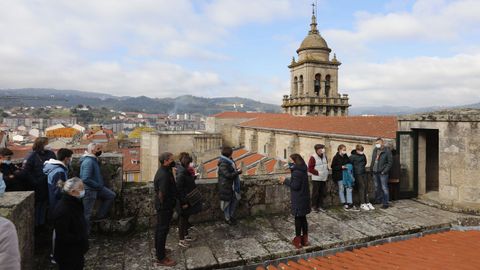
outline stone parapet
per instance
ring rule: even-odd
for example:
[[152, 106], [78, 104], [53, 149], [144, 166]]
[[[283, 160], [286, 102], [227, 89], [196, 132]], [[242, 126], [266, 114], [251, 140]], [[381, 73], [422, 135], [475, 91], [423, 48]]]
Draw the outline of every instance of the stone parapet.
[[12, 221], [16, 227], [19, 243], [19, 247], [21, 258], [22, 269], [25, 270], [33, 269], [34, 253], [34, 192], [28, 191], [30, 192], [8, 192], [3, 195], [5, 196], [0, 197], [0, 216], [4, 217]]

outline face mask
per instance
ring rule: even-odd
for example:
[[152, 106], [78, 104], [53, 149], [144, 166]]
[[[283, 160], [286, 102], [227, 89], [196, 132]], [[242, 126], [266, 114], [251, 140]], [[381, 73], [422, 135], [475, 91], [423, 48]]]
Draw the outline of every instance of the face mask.
[[85, 195], [85, 190], [81, 190], [83, 191], [80, 191], [80, 193], [77, 198], [82, 199]]
[[325, 149], [320, 149], [320, 151], [322, 154], [325, 153]]
[[288, 166], [291, 170], [293, 168], [295, 164], [291, 162], [290, 163], [289, 161]]
[[192, 168], [194, 167], [194, 163], [192, 161], [189, 165], [189, 167], [193, 167]]
[[100, 157], [98, 156], [102, 155], [102, 151], [97, 151], [95, 154], [96, 157]]
[[346, 153], [346, 151], [341, 151], [340, 153], [341, 155], [345, 155]]
[[376, 146], [375, 144], [376, 148], [381, 148], [381, 144], [376, 144]]
[[361, 151], [357, 151], [358, 156], [359, 155], [363, 155], [364, 152]]

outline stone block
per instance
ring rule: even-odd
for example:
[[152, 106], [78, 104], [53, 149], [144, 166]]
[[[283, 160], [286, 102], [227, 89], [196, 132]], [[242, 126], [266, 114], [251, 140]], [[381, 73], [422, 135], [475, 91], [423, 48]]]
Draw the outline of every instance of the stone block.
[[187, 249], [185, 252], [186, 261], [186, 265], [187, 269], [200, 269], [211, 268], [216, 265], [218, 264], [210, 248], [209, 248], [205, 246], [199, 246], [201, 247], [196, 247]]
[[8, 192], [3, 195], [5, 196], [0, 197], [0, 215], [12, 221], [16, 227], [19, 243], [19, 248], [22, 261], [22, 269], [24, 270], [33, 269], [34, 241], [34, 192]]
[[458, 187], [454, 186], [446, 185], [441, 185], [439, 189], [439, 193], [440, 199], [445, 200], [451, 200], [456, 201], [460, 198], [459, 197]]
[[459, 190], [459, 200], [463, 202], [472, 203], [480, 203], [480, 187], [474, 186], [461, 186]]

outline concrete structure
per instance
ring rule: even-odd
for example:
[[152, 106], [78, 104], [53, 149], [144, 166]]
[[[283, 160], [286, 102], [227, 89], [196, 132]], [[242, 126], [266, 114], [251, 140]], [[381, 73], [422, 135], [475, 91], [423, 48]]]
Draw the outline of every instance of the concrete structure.
[[222, 138], [221, 134], [217, 133], [189, 132], [153, 132], [149, 133], [142, 133], [140, 150], [141, 154], [141, 162], [140, 166], [141, 170], [141, 177], [144, 182], [152, 181], [159, 165], [158, 160], [159, 155], [163, 152], [170, 152], [177, 155], [181, 152], [187, 152], [191, 153], [196, 163], [199, 164], [218, 156], [219, 151], [222, 146]]
[[399, 119], [399, 133], [398, 146], [400, 151], [402, 175], [401, 184], [401, 193], [423, 196], [436, 200], [445, 205], [463, 209], [480, 210], [480, 185], [478, 178], [480, 167], [480, 109], [463, 109], [404, 116]]
[[311, 28], [308, 34], [297, 51], [298, 55], [298, 61], [293, 58], [289, 66], [291, 74], [291, 86], [290, 95], [284, 95], [282, 106], [285, 112], [294, 115], [304, 115], [344, 116], [348, 115], [348, 95], [342, 95], [338, 93], [338, 69], [341, 64], [334, 55], [333, 59], [330, 59], [331, 50], [324, 39], [318, 32], [315, 12], [312, 16]]

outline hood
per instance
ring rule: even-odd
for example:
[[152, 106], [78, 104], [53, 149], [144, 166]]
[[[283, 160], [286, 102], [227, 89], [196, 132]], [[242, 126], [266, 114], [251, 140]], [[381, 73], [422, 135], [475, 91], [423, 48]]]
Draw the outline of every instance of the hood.
[[222, 163], [224, 163], [231, 164], [233, 167], [234, 161], [223, 156], [220, 156], [218, 163], [219, 166]]
[[95, 155], [91, 154], [89, 154], [85, 153], [80, 159], [79, 161], [80, 163], [87, 159], [93, 159], [97, 160], [97, 157]]
[[354, 153], [356, 156], [357, 152], [355, 149], [351, 151], [352, 156]]
[[60, 161], [52, 159], [50, 159], [44, 163], [44, 167], [43, 170], [44, 174], [48, 174], [59, 167], [61, 167], [64, 169], [66, 169], [66, 166]]

